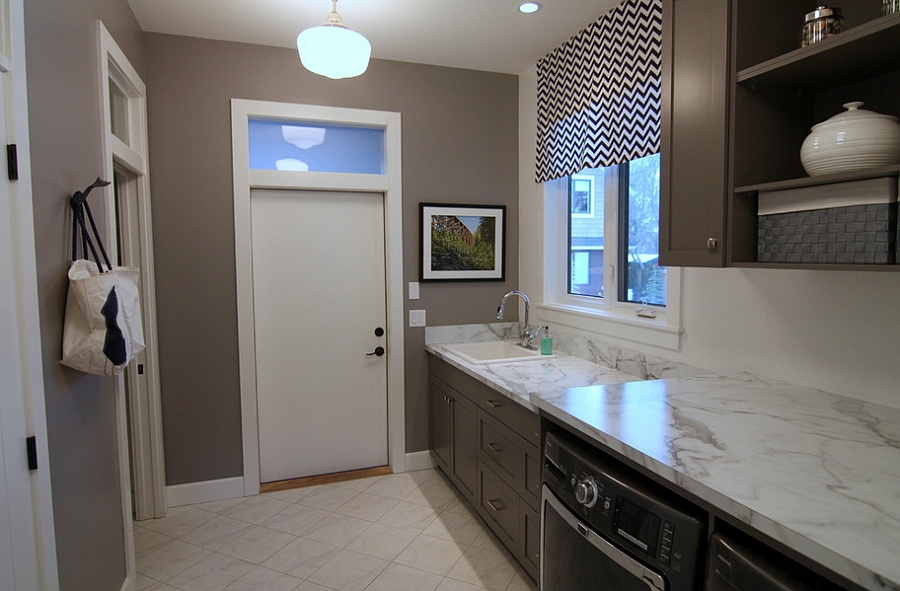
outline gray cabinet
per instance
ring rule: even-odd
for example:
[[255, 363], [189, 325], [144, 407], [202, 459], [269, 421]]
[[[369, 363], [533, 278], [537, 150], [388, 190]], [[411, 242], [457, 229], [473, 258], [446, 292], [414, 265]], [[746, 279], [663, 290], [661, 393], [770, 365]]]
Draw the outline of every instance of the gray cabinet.
[[430, 399], [431, 453], [437, 465], [452, 481], [468, 500], [473, 501], [475, 497], [478, 476], [476, 463], [477, 455], [477, 414], [475, 405], [457, 390], [439, 377], [433, 374], [429, 378], [430, 388]]
[[430, 414], [432, 455], [439, 467], [475, 509], [496, 536], [516, 558], [529, 575], [536, 580], [539, 566], [540, 528], [539, 520], [541, 480], [540, 473], [540, 420], [537, 414], [435, 357], [429, 356], [431, 410]]
[[662, 144], [660, 214], [660, 263], [667, 265], [900, 271], [900, 265], [858, 265], [761, 263], [757, 261], [758, 196], [760, 192], [829, 185], [834, 189], [841, 183], [871, 178], [900, 176], [900, 165], [857, 172], [808, 177], [799, 160], [800, 146], [813, 125], [841, 112], [844, 102], [864, 101], [867, 109], [900, 117], [900, 14], [881, 16], [881, 3], [870, 0], [846, 0], [840, 3], [845, 20], [844, 32], [807, 47], [798, 47], [804, 16], [816, 5], [806, 0], [663, 0]]
[[731, 51], [729, 34], [730, 0], [663, 0], [662, 101], [661, 105], [662, 127], [660, 206], [660, 263], [669, 266], [724, 266], [725, 260], [726, 196], [728, 192], [728, 92]]

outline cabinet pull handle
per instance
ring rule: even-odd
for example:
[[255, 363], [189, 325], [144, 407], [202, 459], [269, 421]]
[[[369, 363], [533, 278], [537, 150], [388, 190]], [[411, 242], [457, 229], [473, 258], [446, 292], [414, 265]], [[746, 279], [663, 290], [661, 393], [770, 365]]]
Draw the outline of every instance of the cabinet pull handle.
[[493, 511], [498, 512], [506, 509], [500, 501], [492, 500], [487, 500], [486, 503]]
[[450, 396], [445, 396], [444, 399], [445, 402], [449, 404], [451, 401], [451, 400]]
[[498, 445], [495, 443], [487, 443], [486, 446], [492, 451], [496, 453], [498, 453], [502, 451], [502, 447]]
[[485, 403], [492, 408], [499, 408], [503, 405], [493, 400], [486, 400]]
[[714, 251], [717, 247], [718, 240], [715, 238], [710, 237], [707, 242], [707, 246], [710, 251]]

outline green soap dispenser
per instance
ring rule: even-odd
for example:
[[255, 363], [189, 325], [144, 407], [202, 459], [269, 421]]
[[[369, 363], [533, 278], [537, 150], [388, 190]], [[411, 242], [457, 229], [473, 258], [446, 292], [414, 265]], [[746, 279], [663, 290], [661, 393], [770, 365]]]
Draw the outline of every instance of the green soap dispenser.
[[542, 327], [543, 331], [541, 341], [541, 355], [553, 355], [553, 345], [552, 336], [547, 325]]

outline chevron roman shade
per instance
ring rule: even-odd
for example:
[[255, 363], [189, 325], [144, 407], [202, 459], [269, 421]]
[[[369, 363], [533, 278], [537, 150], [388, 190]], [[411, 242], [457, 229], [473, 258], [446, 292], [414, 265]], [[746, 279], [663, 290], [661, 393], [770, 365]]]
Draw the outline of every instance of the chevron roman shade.
[[542, 182], [575, 173], [583, 169], [614, 165], [658, 152], [660, 147], [660, 109], [662, 0], [627, 0], [538, 62], [538, 130], [536, 168], [536, 182]]

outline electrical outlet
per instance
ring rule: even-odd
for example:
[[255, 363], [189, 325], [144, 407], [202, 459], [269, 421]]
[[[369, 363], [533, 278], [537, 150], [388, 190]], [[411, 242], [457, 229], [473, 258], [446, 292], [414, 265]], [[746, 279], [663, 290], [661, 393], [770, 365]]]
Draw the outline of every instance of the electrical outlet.
[[409, 327], [426, 327], [426, 310], [409, 310]]

